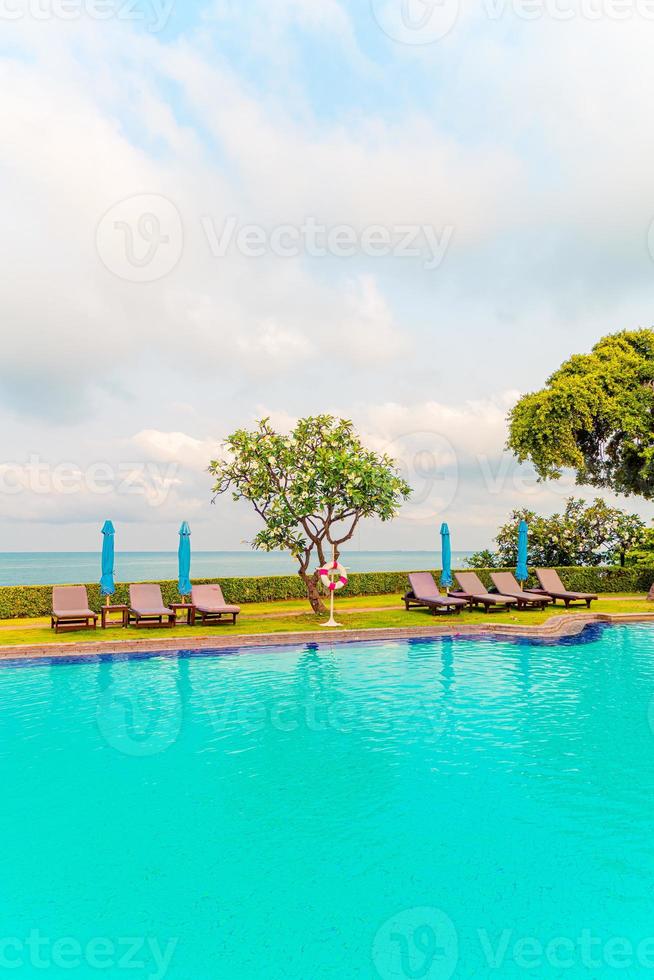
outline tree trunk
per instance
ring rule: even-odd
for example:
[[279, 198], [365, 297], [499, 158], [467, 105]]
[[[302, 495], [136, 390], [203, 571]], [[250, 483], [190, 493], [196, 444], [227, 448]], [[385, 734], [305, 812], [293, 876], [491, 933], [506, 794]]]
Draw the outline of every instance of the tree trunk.
[[327, 610], [323, 602], [321, 594], [319, 590], [319, 585], [317, 573], [310, 575], [300, 570], [299, 574], [305, 583], [307, 591], [307, 595], [312, 608], [313, 612], [317, 614], [326, 614]]

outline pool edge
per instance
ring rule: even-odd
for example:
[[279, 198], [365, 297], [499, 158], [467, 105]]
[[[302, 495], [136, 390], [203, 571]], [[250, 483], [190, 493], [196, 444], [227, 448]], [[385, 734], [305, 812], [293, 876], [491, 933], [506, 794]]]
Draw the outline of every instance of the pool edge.
[[231, 634], [227, 635], [213, 634], [192, 638], [191, 642], [183, 637], [147, 639], [133, 637], [128, 640], [0, 646], [0, 661], [73, 659], [105, 655], [171, 653], [192, 650], [206, 650], [225, 651], [328, 643], [333, 644], [369, 641], [398, 640], [420, 638], [428, 639], [449, 636], [490, 636], [498, 638], [527, 639], [553, 639], [577, 636], [591, 624], [618, 624], [654, 621], [654, 613], [589, 613], [555, 615], [542, 624], [535, 626], [523, 626], [495, 622], [468, 624], [462, 627], [453, 622], [416, 626], [361, 629], [345, 629], [333, 632], [311, 630], [294, 633], [274, 633], [251, 635]]

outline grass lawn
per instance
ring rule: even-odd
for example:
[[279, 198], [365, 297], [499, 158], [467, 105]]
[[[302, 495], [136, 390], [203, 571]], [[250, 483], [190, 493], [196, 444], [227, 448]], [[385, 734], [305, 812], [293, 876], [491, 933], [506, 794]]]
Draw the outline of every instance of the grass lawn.
[[[95, 641], [125, 640], [132, 636], [136, 639], [184, 637], [192, 647], [194, 637], [229, 634], [233, 636], [272, 633], [292, 633], [320, 629], [325, 617], [306, 612], [306, 600], [244, 605], [237, 625], [207, 626], [123, 630], [118, 628], [87, 630], [56, 634], [49, 627], [49, 619], [0, 621], [0, 646]], [[542, 611], [485, 613], [465, 611], [459, 615], [433, 617], [425, 610], [406, 611], [396, 595], [342, 598], [337, 605], [337, 618], [343, 626], [352, 629], [364, 629], [431, 625], [437, 623], [452, 623], [461, 628], [473, 623], [500, 623], [530, 625], [542, 624], [553, 615], [561, 615], [567, 610], [561, 605]], [[643, 596], [626, 597], [603, 596], [591, 606], [594, 612], [619, 613], [654, 612], [654, 603], [647, 602]], [[577, 612], [587, 611], [578, 607]]]

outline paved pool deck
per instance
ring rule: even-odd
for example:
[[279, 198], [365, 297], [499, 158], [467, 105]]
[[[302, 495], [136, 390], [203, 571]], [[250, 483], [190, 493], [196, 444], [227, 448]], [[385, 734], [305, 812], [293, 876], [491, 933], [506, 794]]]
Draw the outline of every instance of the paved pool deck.
[[446, 623], [434, 622], [428, 625], [389, 628], [316, 630], [309, 631], [247, 635], [230, 633], [221, 635], [219, 631], [201, 636], [167, 638], [161, 635], [154, 638], [143, 638], [132, 635], [127, 640], [116, 640], [13, 645], [0, 646], [0, 660], [82, 658], [96, 655], [129, 654], [142, 655], [180, 651], [286, 647], [313, 643], [327, 645], [352, 642], [484, 635], [511, 638], [553, 639], [579, 635], [587, 625], [600, 623], [615, 624], [654, 622], [654, 612], [622, 613], [617, 614], [582, 612], [553, 616], [544, 623], [532, 626], [508, 624], [498, 621], [461, 625], [452, 620]]

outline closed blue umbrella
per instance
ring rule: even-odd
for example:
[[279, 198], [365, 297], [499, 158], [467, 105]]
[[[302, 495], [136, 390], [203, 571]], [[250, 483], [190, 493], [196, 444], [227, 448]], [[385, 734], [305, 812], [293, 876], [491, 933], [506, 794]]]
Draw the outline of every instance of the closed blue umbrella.
[[179, 532], [180, 539], [178, 551], [178, 572], [179, 576], [178, 583], [178, 589], [180, 596], [184, 597], [191, 593], [190, 571], [191, 561], [191, 546], [190, 539], [191, 531], [188, 523], [184, 521], [181, 526]]
[[115, 530], [111, 521], [107, 520], [103, 526], [102, 531], [103, 538], [101, 562], [101, 573], [100, 588], [101, 594], [107, 597], [107, 604], [109, 601], [109, 597], [115, 593], [114, 568], [114, 563], [115, 549], [114, 542]]
[[453, 581], [451, 567], [451, 548], [449, 527], [447, 523], [443, 523], [440, 530], [441, 538], [442, 562], [442, 572], [440, 582], [443, 587], [452, 587]]
[[523, 519], [520, 523], [518, 541], [518, 554], [516, 572], [516, 578], [522, 583], [526, 582], [529, 576], [528, 567], [528, 526], [527, 521]]

